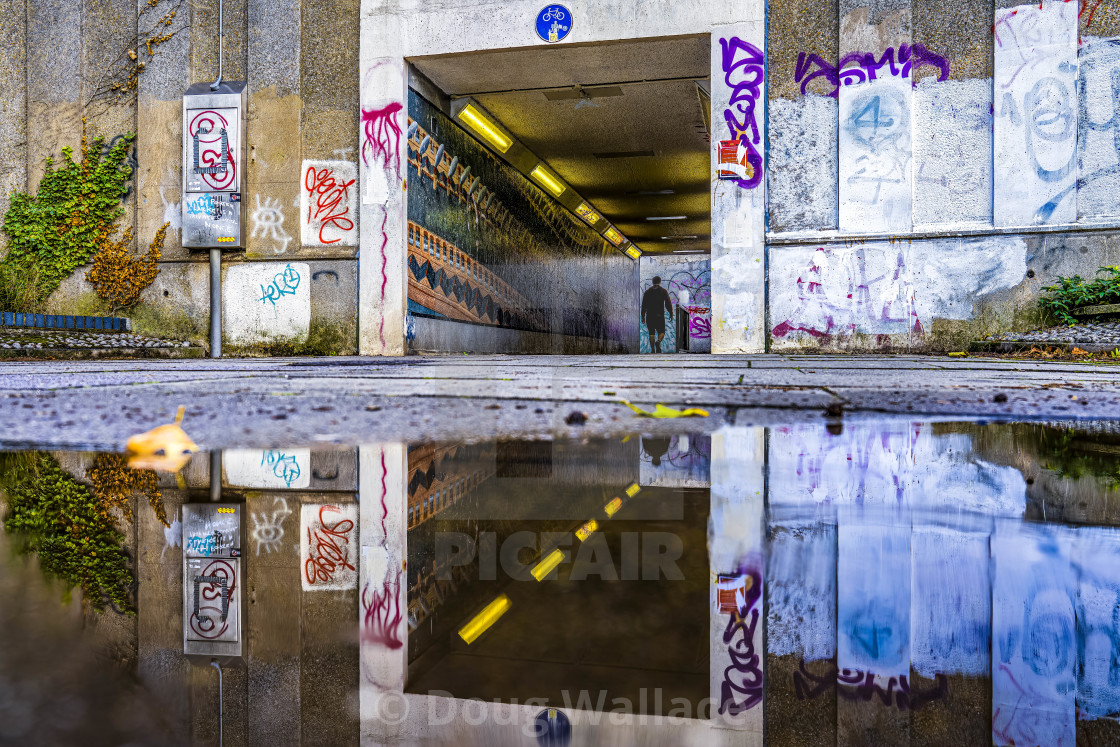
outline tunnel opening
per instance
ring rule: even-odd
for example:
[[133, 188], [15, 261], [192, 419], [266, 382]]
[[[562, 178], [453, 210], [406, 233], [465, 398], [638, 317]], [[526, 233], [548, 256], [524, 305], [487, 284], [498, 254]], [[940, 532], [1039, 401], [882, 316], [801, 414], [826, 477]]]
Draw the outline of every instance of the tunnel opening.
[[524, 353], [580, 354], [710, 352], [711, 302], [710, 102], [709, 91], [710, 37], [706, 34], [604, 43], [509, 49], [409, 58], [407, 148], [407, 335], [410, 350], [418, 352]]

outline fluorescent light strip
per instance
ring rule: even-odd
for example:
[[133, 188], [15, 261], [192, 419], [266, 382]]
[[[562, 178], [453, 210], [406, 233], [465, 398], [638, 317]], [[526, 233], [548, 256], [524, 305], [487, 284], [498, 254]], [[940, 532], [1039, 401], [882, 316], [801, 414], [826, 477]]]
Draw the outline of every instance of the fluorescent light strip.
[[580, 542], [586, 541], [587, 538], [598, 529], [598, 523], [595, 519], [591, 519], [579, 528], [575, 533]]
[[544, 580], [556, 567], [566, 559], [565, 553], [557, 547], [530, 571], [531, 575], [539, 582]]
[[459, 113], [459, 118], [465, 122], [501, 152], [505, 153], [512, 146], [512, 140], [502, 132], [491, 122], [469, 103]]
[[565, 191], [566, 187], [559, 179], [541, 165], [539, 163], [533, 170], [530, 175], [555, 196], [559, 196]]
[[622, 244], [624, 238], [618, 230], [611, 225], [603, 234], [606, 239], [616, 247]]
[[463, 627], [459, 631], [459, 635], [468, 645], [472, 643], [496, 622], [513, 604], [507, 595], [502, 594], [487, 605], [482, 611]]
[[643, 255], [640, 249], [633, 245], [630, 245], [625, 251], [626, 254], [633, 259], [637, 259]]
[[628, 497], [632, 497], [631, 498], [641, 491], [641, 489], [637, 483], [633, 483], [625, 491]]
[[612, 517], [619, 511], [622, 506], [622, 499], [619, 497], [615, 497], [614, 499], [604, 506], [604, 511], [608, 517]]
[[646, 218], [647, 221], [656, 221], [679, 220], [683, 220], [687, 219], [687, 216], [682, 215], [680, 216], [655, 216]]

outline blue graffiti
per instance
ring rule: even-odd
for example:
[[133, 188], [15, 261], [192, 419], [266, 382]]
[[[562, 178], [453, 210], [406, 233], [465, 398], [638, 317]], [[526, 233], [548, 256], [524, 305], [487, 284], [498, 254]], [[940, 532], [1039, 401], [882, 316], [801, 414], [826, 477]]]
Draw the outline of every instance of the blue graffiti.
[[271, 302], [275, 307], [276, 302], [283, 296], [294, 295], [299, 286], [301, 278], [297, 270], [288, 264], [282, 272], [275, 275], [271, 283], [267, 285], [261, 285], [261, 303]]
[[284, 481], [286, 487], [291, 487], [293, 482], [301, 476], [301, 469], [295, 456], [285, 454], [281, 451], [269, 450], [262, 454], [261, 466], [272, 471], [273, 475]]

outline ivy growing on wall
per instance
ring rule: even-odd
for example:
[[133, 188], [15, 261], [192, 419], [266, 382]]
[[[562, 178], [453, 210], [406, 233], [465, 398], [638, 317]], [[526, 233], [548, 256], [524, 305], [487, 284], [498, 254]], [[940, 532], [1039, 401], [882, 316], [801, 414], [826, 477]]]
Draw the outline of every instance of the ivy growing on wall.
[[38, 276], [37, 300], [43, 301], [75, 270], [86, 263], [103, 246], [105, 237], [111, 235], [124, 212], [122, 201], [128, 192], [132, 169], [126, 162], [135, 135], [122, 136], [103, 153], [104, 138], [87, 139], [83, 128], [80, 160], [74, 161], [72, 148], [62, 150], [63, 164], [55, 169], [54, 159], [48, 159], [46, 171], [35, 195], [17, 192], [12, 197], [10, 207], [4, 218], [3, 227], [9, 238], [9, 252], [2, 263], [17, 271], [26, 271]]
[[135, 580], [129, 557], [121, 545], [124, 536], [116, 527], [110, 513], [110, 507], [60, 467], [54, 458], [44, 453], [8, 454], [0, 457], [0, 486], [9, 498], [9, 513], [4, 518], [4, 530], [16, 539], [17, 549], [23, 554], [36, 553], [44, 574], [61, 580], [71, 590], [76, 587], [82, 590], [84, 603], [100, 611], [109, 606], [123, 613], [136, 614], [132, 594]]

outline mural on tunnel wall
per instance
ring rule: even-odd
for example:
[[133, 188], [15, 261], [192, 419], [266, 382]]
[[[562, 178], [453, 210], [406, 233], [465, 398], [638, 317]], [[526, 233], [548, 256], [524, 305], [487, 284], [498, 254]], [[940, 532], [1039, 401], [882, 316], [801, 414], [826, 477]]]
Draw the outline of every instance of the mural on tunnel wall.
[[603, 350], [633, 349], [637, 330], [636, 301], [618, 288], [634, 287], [636, 264], [615, 250], [598, 234], [489, 151], [413, 90], [409, 94], [408, 181], [408, 308], [413, 317], [443, 319], [475, 325], [585, 337], [598, 341]]
[[[676, 312], [684, 301], [682, 311], [687, 312], [689, 349], [692, 352], [711, 352], [711, 257], [659, 256], [645, 255], [640, 261], [640, 285], [639, 298], [651, 287], [653, 277], [661, 277], [661, 286], [667, 290], [673, 304], [673, 319], [666, 319], [665, 336], [661, 344], [661, 353], [677, 353], [677, 320], [683, 318]], [[640, 332], [640, 353], [652, 353], [647, 327], [642, 320]]]

